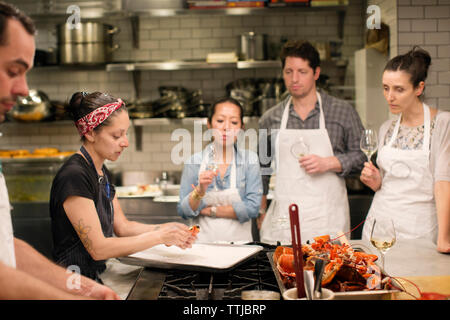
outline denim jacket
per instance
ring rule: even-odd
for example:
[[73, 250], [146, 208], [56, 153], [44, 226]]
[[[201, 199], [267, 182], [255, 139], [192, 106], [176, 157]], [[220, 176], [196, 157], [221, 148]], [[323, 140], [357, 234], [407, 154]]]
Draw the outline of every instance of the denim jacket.
[[[238, 149], [235, 145], [236, 177], [236, 182], [241, 201], [232, 203], [232, 206], [239, 222], [243, 223], [258, 216], [262, 195], [262, 182], [260, 170], [259, 161], [257, 154], [249, 150]], [[189, 204], [189, 196], [192, 189], [192, 185], [197, 186], [199, 170], [201, 165], [203, 152], [198, 152], [185, 162], [180, 185], [180, 200], [177, 206], [178, 214], [185, 219], [193, 218], [199, 215], [200, 211], [206, 206], [202, 199], [197, 210], [193, 211]], [[222, 181], [218, 175], [216, 178], [216, 185], [219, 190], [229, 189], [230, 185], [231, 165], [227, 169]], [[207, 192], [213, 190], [213, 183], [208, 186]]]

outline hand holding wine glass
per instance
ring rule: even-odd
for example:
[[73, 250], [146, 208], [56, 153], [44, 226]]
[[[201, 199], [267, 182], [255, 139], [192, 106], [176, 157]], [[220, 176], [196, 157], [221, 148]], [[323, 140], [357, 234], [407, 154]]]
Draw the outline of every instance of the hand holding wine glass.
[[361, 150], [365, 153], [368, 158], [368, 162], [372, 162], [370, 160], [372, 156], [376, 151], [378, 147], [378, 144], [377, 135], [375, 131], [371, 129], [365, 129], [362, 134], [360, 142], [360, 146]]
[[384, 271], [385, 259], [385, 255], [388, 250], [394, 245], [396, 241], [396, 237], [394, 225], [392, 219], [388, 218], [374, 218], [373, 221], [370, 240], [373, 246], [377, 248], [380, 253], [382, 260], [382, 267]]

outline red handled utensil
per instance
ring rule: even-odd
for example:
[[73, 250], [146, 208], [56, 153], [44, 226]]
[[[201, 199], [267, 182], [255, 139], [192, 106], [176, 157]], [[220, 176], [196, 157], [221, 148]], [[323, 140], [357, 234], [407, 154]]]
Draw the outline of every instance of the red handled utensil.
[[291, 230], [292, 242], [294, 258], [294, 268], [296, 275], [297, 294], [298, 298], [305, 298], [306, 296], [305, 288], [304, 283], [304, 275], [303, 271], [304, 267], [303, 262], [303, 256], [301, 246], [300, 226], [299, 221], [298, 210], [298, 206], [295, 204], [291, 204], [289, 207], [290, 222]]

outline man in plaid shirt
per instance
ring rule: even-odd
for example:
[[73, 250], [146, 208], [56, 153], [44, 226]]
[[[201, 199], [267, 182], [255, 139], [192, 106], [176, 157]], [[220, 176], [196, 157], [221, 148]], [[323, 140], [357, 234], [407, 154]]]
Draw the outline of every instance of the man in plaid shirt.
[[[352, 173], [361, 171], [365, 160], [365, 155], [360, 149], [360, 140], [363, 127], [359, 116], [355, 110], [349, 103], [321, 92], [316, 94], [316, 81], [320, 74], [320, 59], [317, 50], [308, 42], [289, 41], [284, 47], [281, 54], [284, 82], [291, 95], [264, 113], [259, 121], [259, 143], [258, 148], [262, 173], [264, 192], [260, 213], [259, 227], [264, 218], [266, 205], [266, 197], [269, 187], [269, 181], [273, 172], [271, 165], [279, 153], [276, 181], [281, 179], [279, 170], [283, 166], [287, 173], [279, 183], [283, 185], [291, 185], [291, 188], [285, 187], [288, 193], [294, 188], [298, 194], [292, 194], [293, 199], [301, 198], [307, 188], [312, 196], [305, 199], [298, 199], [302, 204], [310, 200], [312, 204], [319, 201], [330, 203], [327, 199], [319, 196], [319, 194], [340, 190], [340, 195], [344, 195], [342, 188], [345, 184], [344, 177]], [[291, 161], [290, 147], [297, 142], [299, 136], [307, 140], [310, 151], [286, 168], [287, 162]], [[317, 221], [316, 225], [330, 222], [330, 217], [323, 219], [333, 208], [322, 210], [326, 204], [317, 203], [315, 210], [322, 211], [322, 219]], [[329, 183], [315, 183], [316, 180], [324, 179], [325, 175], [335, 182], [336, 188], [330, 190], [325, 187]], [[278, 145], [281, 131], [289, 133], [289, 138], [280, 140], [287, 146]], [[301, 174], [296, 174], [298, 169], [308, 178], [300, 179]], [[343, 207], [348, 206], [345, 190], [345, 203], [341, 203]], [[347, 208], [343, 208], [344, 215], [349, 217]], [[319, 126], [321, 117], [324, 121], [324, 127]], [[314, 138], [322, 131], [322, 138], [318, 139]], [[319, 233], [322, 229], [311, 227]], [[341, 227], [346, 227], [349, 223], [343, 223]], [[332, 231], [324, 228], [323, 233]], [[325, 145], [330, 144], [330, 149]]]

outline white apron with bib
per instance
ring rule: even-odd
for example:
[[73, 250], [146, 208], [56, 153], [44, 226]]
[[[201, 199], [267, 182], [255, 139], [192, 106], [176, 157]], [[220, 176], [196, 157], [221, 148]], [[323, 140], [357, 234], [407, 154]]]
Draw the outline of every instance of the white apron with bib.
[[393, 221], [397, 239], [409, 239], [424, 238], [436, 243], [438, 230], [432, 173], [429, 167], [430, 151], [430, 111], [428, 106], [423, 103], [424, 117], [424, 134], [422, 150], [404, 150], [391, 147], [398, 135], [401, 119], [401, 114], [396, 124], [391, 138], [387, 145], [383, 146], [378, 152], [377, 163], [385, 172], [380, 189], [376, 192], [363, 229], [363, 239], [369, 240], [374, 217], [390, 217]]
[[[251, 229], [251, 220], [241, 223], [237, 219], [221, 218], [216, 218], [200, 215], [193, 219], [193, 223], [200, 225], [200, 232], [197, 236], [197, 242], [201, 243], [222, 242], [228, 242], [241, 243], [253, 241]], [[242, 201], [237, 188], [236, 165], [235, 155], [233, 153], [233, 162], [231, 163], [230, 184], [230, 188], [220, 191], [210, 191], [206, 193], [203, 199], [204, 203], [208, 206], [221, 206], [230, 205], [234, 202]], [[207, 157], [204, 156], [200, 168], [199, 172], [204, 171], [206, 167]]]
[[11, 208], [9, 200], [8, 193], [4, 177], [2, 173], [0, 173], [0, 261], [5, 264], [11, 267], [16, 267], [15, 253], [14, 248], [14, 242], [12, 224], [10, 212]]
[[290, 151], [291, 146], [302, 138], [309, 145], [310, 153], [323, 157], [334, 156], [332, 146], [326, 129], [320, 94], [316, 92], [320, 110], [320, 122], [319, 129], [286, 129], [291, 101], [290, 98], [284, 110], [278, 135], [276, 139], [276, 180], [274, 198], [269, 207], [265, 218], [261, 226], [260, 235], [262, 242], [275, 244], [278, 240], [284, 244], [291, 243], [290, 232], [290, 226], [281, 231], [284, 236], [280, 238], [280, 232], [277, 227], [277, 215], [284, 214], [289, 220], [289, 205], [295, 203], [299, 209], [299, 214], [302, 242], [317, 236], [328, 234], [333, 235], [340, 231], [347, 231], [350, 227], [349, 207], [346, 188], [344, 179], [339, 177], [333, 172], [328, 172], [310, 175], [305, 173], [304, 169], [300, 167], [298, 159], [293, 156]]

